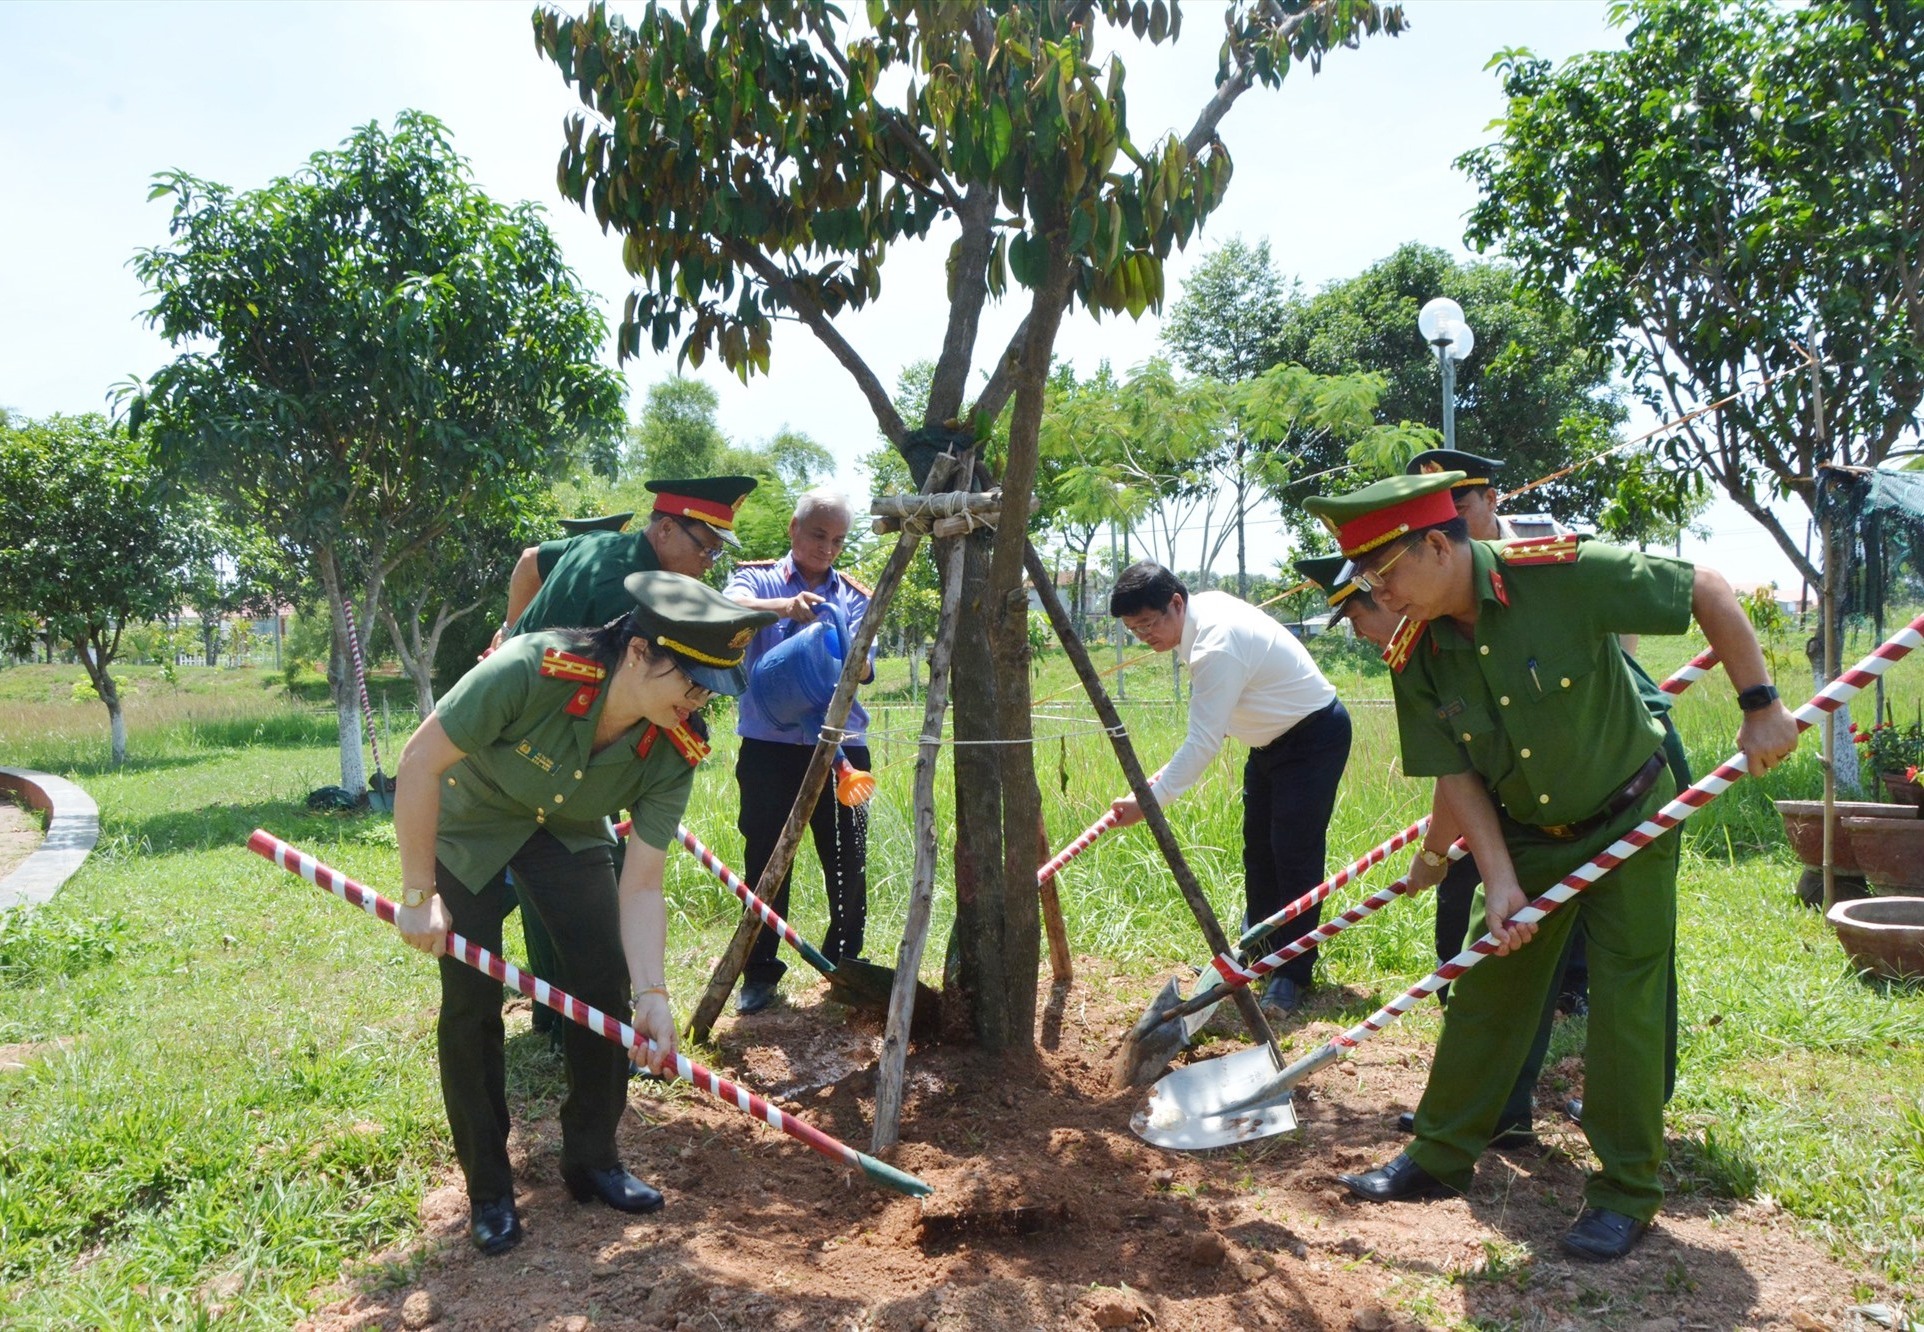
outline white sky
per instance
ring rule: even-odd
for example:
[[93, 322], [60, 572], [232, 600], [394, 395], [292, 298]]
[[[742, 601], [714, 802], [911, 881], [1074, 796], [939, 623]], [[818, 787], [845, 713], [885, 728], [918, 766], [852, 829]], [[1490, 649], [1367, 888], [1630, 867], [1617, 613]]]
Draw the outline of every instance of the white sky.
[[[243, 190], [296, 170], [310, 153], [336, 144], [358, 125], [416, 107], [444, 120], [482, 187], [498, 199], [542, 202], [569, 260], [614, 324], [628, 286], [617, 244], [554, 189], [562, 118], [574, 104], [555, 69], [534, 53], [527, 2], [352, 4], [0, 4], [0, 404], [31, 416], [100, 409], [112, 384], [156, 370], [170, 351], [142, 322], [143, 291], [126, 264], [136, 249], [166, 243], [167, 202], [146, 200], [154, 173], [176, 168]], [[1251, 90], [1220, 128], [1237, 167], [1231, 189], [1201, 240], [1169, 263], [1166, 286], [1172, 300], [1193, 261], [1229, 235], [1269, 239], [1279, 267], [1312, 287], [1353, 275], [1411, 239], [1465, 255], [1460, 232], [1474, 194], [1451, 160], [1488, 139], [1502, 105], [1496, 74], [1483, 69], [1493, 50], [1521, 45], [1553, 59], [1618, 42], [1600, 0], [1408, 0], [1409, 33], [1333, 53], [1318, 76], [1294, 69], [1281, 92]], [[848, 490], [866, 491], [854, 462], [877, 443], [871, 415], [846, 373], [798, 326], [778, 329], [771, 374], [743, 385], [712, 364], [700, 373], [720, 391], [723, 430], [751, 442], [791, 425], [830, 447]], [[891, 388], [898, 368], [939, 346], [944, 238], [892, 253], [879, 302], [842, 325], [847, 336]], [[1138, 144], [1188, 126], [1212, 87], [1219, 23], [1213, 0], [1188, 0], [1183, 39], [1170, 51], [1126, 51], [1132, 131]], [[1713, 541], [1684, 551], [1747, 581], [1797, 582], [1764, 532], [1726, 501], [1706, 514]], [[1157, 318], [1096, 320], [1082, 312], [1066, 321], [1057, 351], [1087, 371], [1105, 356], [1124, 369], [1157, 352]], [[1006, 306], [985, 317], [977, 364], [990, 363], [1020, 315]], [[674, 360], [648, 357], [627, 365], [632, 409]], [[1251, 528], [1251, 567], [1263, 569], [1283, 554], [1272, 519]]]

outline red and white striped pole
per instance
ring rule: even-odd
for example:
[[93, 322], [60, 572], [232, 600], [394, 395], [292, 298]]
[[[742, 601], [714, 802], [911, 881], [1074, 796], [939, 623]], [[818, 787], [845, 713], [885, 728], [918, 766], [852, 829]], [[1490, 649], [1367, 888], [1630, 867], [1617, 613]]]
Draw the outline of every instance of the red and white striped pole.
[[[1081, 854], [1100, 837], [1118, 824], [1113, 809], [1106, 812], [1036, 871], [1038, 885], [1046, 883], [1053, 878], [1071, 861]], [[1152, 783], [1162, 775], [1160, 769], [1148, 779]]]
[[[1747, 758], [1739, 752], [1564, 878], [1510, 918], [1512, 924], [1536, 923], [1725, 791], [1748, 771]], [[1427, 997], [1497, 951], [1499, 943], [1488, 933], [1368, 1018], [1284, 1070], [1277, 1081], [1284, 1089], [1383, 1029]], [[1829, 684], [1793, 714], [1800, 733], [1837, 710], [1899, 660], [1924, 643], [1924, 615], [1920, 615], [1847, 672]]]
[[[1220, 954], [1209, 962], [1215, 974], [1196, 995], [1165, 1013], [1163, 1022], [1187, 1017], [1223, 999], [1225, 991], [1254, 981], [1329, 940], [1412, 890], [1406, 876], [1375, 892], [1335, 918], [1264, 957], [1245, 965], [1238, 954]], [[1238, 945], [1239, 949], [1275, 925], [1293, 918], [1425, 832], [1429, 824], [1427, 815], [1356, 862], [1247, 931]], [[1714, 652], [1706, 649], [1659, 685], [1660, 690], [1675, 697], [1708, 674], [1718, 661]], [[1450, 861], [1461, 860], [1467, 853], [1467, 843], [1459, 838], [1446, 852]]]
[[385, 774], [379, 752], [373, 713], [366, 682], [366, 674], [360, 641], [350, 598], [343, 596], [342, 603], [355, 677], [377, 774]]
[[[675, 1066], [677, 1074], [702, 1090], [802, 1142], [823, 1155], [858, 1168], [872, 1181], [910, 1196], [927, 1197], [933, 1190], [924, 1181], [847, 1145], [677, 1052]], [[634, 1028], [524, 972], [452, 931], [445, 942], [448, 954], [641, 1056], [654, 1044], [641, 1038]], [[247, 843], [251, 851], [388, 923], [395, 922], [396, 904], [263, 830], [256, 829]]]

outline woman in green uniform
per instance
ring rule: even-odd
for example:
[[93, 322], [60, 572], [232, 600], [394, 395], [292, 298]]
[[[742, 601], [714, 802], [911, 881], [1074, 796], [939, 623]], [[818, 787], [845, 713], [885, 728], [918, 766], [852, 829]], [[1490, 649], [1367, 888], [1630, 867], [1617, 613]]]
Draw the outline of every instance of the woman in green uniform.
[[[634, 994], [633, 1026], [654, 1044], [650, 1071], [672, 1070], [677, 1036], [665, 986], [664, 862], [706, 747], [687, 730], [687, 719], [715, 693], [740, 694], [742, 648], [774, 615], [749, 611], [682, 574], [645, 571], [625, 580], [636, 608], [601, 629], [537, 633], [514, 638], [463, 677], [409, 740], [398, 768], [394, 815], [402, 865], [402, 904], [395, 923], [411, 945], [441, 957], [438, 1047], [444, 1101], [471, 1204], [471, 1240], [486, 1253], [501, 1252], [522, 1238], [508, 1153], [501, 985], [442, 954], [449, 929], [498, 952], [504, 918], [516, 901], [506, 870], [554, 938], [558, 961], [550, 982], [603, 1011], [620, 1013]], [[596, 1033], [570, 1023], [563, 1046], [569, 1090], [561, 1110], [563, 1181], [577, 1200], [596, 1198], [623, 1212], [653, 1212], [663, 1197], [620, 1165], [614, 1138], [626, 1097], [628, 1054]], [[611, 816], [631, 810], [635, 835], [617, 879]]]

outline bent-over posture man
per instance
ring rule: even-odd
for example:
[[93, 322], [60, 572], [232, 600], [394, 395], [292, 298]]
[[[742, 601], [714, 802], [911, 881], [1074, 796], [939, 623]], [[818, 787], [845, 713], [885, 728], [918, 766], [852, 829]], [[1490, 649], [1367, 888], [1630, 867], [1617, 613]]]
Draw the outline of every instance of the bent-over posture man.
[[[1174, 650], [1192, 672], [1187, 737], [1150, 789], [1165, 806], [1194, 783], [1230, 735], [1250, 746], [1243, 777], [1244, 928], [1274, 913], [1321, 881], [1325, 874], [1327, 830], [1351, 743], [1351, 721], [1328, 681], [1296, 637], [1264, 612], [1224, 592], [1191, 593], [1171, 571], [1153, 562], [1138, 562], [1122, 572], [1111, 595], [1110, 609], [1141, 642], [1158, 652]], [[1314, 948], [1269, 975], [1259, 1002], [1275, 1017], [1295, 1011], [1313, 981]], [[1280, 947], [1315, 929], [1321, 910], [1314, 906], [1271, 932], [1260, 944], [1261, 953]], [[1112, 802], [1119, 826], [1129, 826], [1144, 817], [1133, 793]]]
[[1456, 982], [1410, 1146], [1387, 1165], [1339, 1180], [1362, 1199], [1392, 1201], [1466, 1189], [1527, 1055], [1568, 934], [1580, 915], [1588, 925], [1592, 979], [1583, 1128], [1602, 1164], [1585, 1185], [1585, 1209], [1561, 1239], [1566, 1252], [1598, 1262], [1622, 1257], [1638, 1241], [1662, 1204], [1665, 988], [1674, 933], [1678, 836], [1667, 832], [1537, 924], [1511, 923], [1527, 902], [1658, 810], [1674, 793], [1659, 726], [1641, 702], [1615, 636], [1682, 633], [1694, 616], [1736, 687], [1743, 720], [1739, 741], [1755, 773], [1767, 771], [1795, 746], [1796, 724], [1777, 698], [1750, 624], [1725, 580], [1712, 571], [1571, 536], [1498, 544], [1471, 540], [1449, 497], [1457, 473], [1391, 478], [1341, 498], [1311, 499], [1305, 506], [1331, 526], [1364, 591], [1420, 628], [1398, 635], [1393, 684], [1404, 771], [1436, 780], [1483, 874], [1482, 912], [1499, 950]]

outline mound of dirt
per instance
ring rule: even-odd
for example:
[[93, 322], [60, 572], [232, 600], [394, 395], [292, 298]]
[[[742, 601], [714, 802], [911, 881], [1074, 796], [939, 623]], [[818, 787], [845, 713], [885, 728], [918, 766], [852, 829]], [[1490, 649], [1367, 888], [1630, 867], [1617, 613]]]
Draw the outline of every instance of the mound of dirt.
[[[1167, 1154], [1137, 1140], [1126, 1125], [1142, 1094], [1109, 1089], [1113, 1049], [1155, 987], [1083, 958], [1073, 988], [1041, 994], [1043, 1049], [1034, 1063], [1005, 1062], [962, 1047], [919, 1047], [913, 1053], [897, 1164], [935, 1187], [921, 1202], [893, 1194], [709, 1097], [638, 1087], [621, 1137], [625, 1162], [668, 1194], [665, 1211], [640, 1220], [572, 1202], [558, 1181], [558, 1128], [552, 1119], [516, 1124], [514, 1148], [527, 1240], [502, 1257], [482, 1258], [465, 1244], [466, 1200], [457, 1174], [423, 1200], [421, 1252], [374, 1255], [376, 1261], [422, 1257], [416, 1282], [398, 1289], [350, 1276], [309, 1328], [592, 1329], [1102, 1329], [1322, 1328], [1377, 1332], [1478, 1322], [1546, 1330], [1607, 1325], [1662, 1332], [1708, 1327], [1848, 1327], [1854, 1291], [1877, 1283], [1832, 1261], [1772, 1206], [1682, 1196], [1630, 1258], [1604, 1268], [1569, 1262], [1555, 1241], [1578, 1209], [1587, 1148], [1579, 1132], [1541, 1109], [1542, 1153], [1485, 1157], [1470, 1196], [1381, 1207], [1352, 1201], [1332, 1176], [1386, 1160], [1402, 1144], [1393, 1119], [1421, 1095], [1428, 1049], [1391, 1031], [1299, 1091], [1300, 1134], [1206, 1155]], [[720, 1070], [855, 1146], [866, 1150], [879, 1028], [790, 979], [787, 1004], [719, 1027]], [[1310, 1004], [1292, 1042], [1299, 1052], [1339, 1029], [1318, 1017], [1343, 1001], [1326, 993]]]

